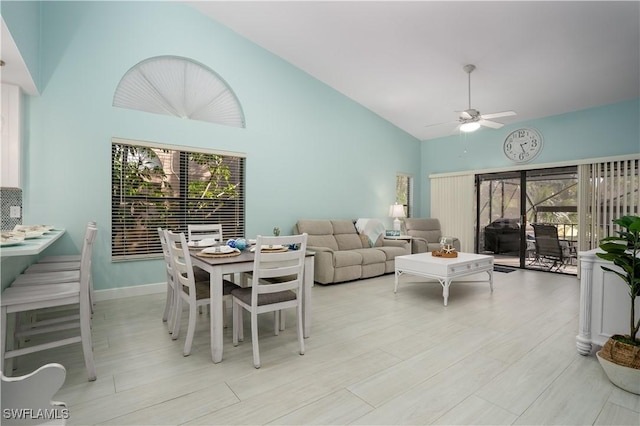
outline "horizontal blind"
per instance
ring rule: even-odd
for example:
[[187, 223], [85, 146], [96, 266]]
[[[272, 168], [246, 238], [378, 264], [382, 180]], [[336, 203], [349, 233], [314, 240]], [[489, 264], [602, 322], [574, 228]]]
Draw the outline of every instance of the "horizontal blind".
[[455, 176], [431, 177], [431, 217], [439, 219], [443, 235], [459, 238], [462, 252], [474, 252], [474, 246], [474, 175], [457, 175]]
[[188, 224], [222, 224], [224, 238], [237, 238], [245, 235], [245, 157], [202, 151], [188, 151], [159, 146], [126, 144], [119, 141], [112, 145], [112, 259], [117, 260], [156, 257], [162, 253], [157, 227], [166, 228], [178, 232], [186, 232]]

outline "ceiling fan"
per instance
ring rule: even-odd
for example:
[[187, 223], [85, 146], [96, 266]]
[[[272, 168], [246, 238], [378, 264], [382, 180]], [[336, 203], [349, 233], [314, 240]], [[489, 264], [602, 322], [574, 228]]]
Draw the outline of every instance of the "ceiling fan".
[[516, 112], [512, 111], [497, 112], [497, 113], [482, 114], [477, 110], [471, 107], [471, 73], [477, 68], [472, 64], [468, 64], [463, 67], [463, 69], [468, 75], [468, 93], [469, 105], [468, 109], [458, 112], [460, 113], [457, 121], [446, 123], [440, 123], [426, 126], [428, 127], [446, 124], [459, 123], [459, 129], [464, 132], [472, 132], [480, 128], [481, 126], [496, 129], [502, 128], [504, 124], [489, 120], [492, 119], [516, 115]]

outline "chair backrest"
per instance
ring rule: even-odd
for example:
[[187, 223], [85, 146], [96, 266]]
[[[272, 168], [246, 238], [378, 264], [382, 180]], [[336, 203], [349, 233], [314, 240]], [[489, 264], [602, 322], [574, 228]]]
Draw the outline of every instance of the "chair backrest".
[[563, 256], [562, 248], [561, 247], [558, 236], [557, 227], [553, 225], [541, 224], [532, 223], [534, 231], [536, 250], [538, 256], [548, 258], [562, 260]]
[[95, 241], [97, 234], [97, 228], [89, 226], [86, 231], [83, 246], [83, 252], [81, 257], [80, 270], [80, 297], [82, 301], [85, 296], [88, 302], [89, 295], [89, 291], [91, 280], [92, 254]]
[[171, 256], [167, 241], [166, 239], [165, 230], [159, 227], [157, 229], [162, 249], [165, 262], [165, 268], [167, 276], [167, 280], [171, 283], [173, 282], [173, 272], [171, 262]]
[[214, 239], [221, 243], [223, 242], [222, 225], [220, 224], [188, 224], [188, 241], [198, 241], [206, 239]]
[[194, 274], [186, 238], [184, 233], [175, 233], [165, 229], [165, 236], [170, 255], [170, 259], [174, 282], [178, 287], [183, 295], [188, 297], [192, 300], [196, 300], [196, 294]]
[[442, 235], [440, 221], [436, 218], [407, 218], [404, 220], [407, 231], [407, 234], [413, 237], [422, 238], [431, 243], [438, 243]]
[[[49, 363], [29, 374], [16, 377], [7, 377], [2, 373], [1, 380], [1, 395], [3, 414], [2, 425], [18, 424], [22, 425], [33, 424], [64, 424], [69, 412], [64, 403], [52, 401], [52, 398], [64, 384], [66, 373], [64, 366], [56, 363]], [[35, 417], [38, 413], [46, 414], [49, 418], [29, 419], [18, 419], [18, 412], [23, 416], [31, 414]]]
[[289, 290], [297, 290], [299, 296], [302, 289], [303, 281], [304, 262], [307, 244], [307, 233], [299, 235], [274, 237], [257, 236], [253, 270], [252, 293], [252, 305], [256, 307], [259, 294], [271, 293]]

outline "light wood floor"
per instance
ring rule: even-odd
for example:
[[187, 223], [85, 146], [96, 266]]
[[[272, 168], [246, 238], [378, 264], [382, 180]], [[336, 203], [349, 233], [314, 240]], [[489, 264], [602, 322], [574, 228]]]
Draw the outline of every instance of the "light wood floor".
[[583, 357], [575, 351], [575, 338], [578, 328], [579, 281], [573, 276], [518, 270], [511, 273], [495, 273], [495, 292], [490, 293], [487, 283], [453, 283], [448, 307], [443, 306], [440, 285], [403, 275], [397, 295], [393, 293], [393, 275], [332, 286], [314, 286], [312, 337], [305, 340], [306, 355], [298, 356], [293, 312], [288, 314], [288, 328], [278, 336], [273, 336], [271, 316], [263, 318], [260, 343], [262, 368], [257, 370], [252, 367], [250, 332], [245, 330], [246, 341], [234, 348], [231, 343], [231, 329], [225, 330], [223, 363], [211, 363], [207, 314], [200, 315], [192, 356], [182, 357], [186, 316], [179, 341], [172, 341], [161, 319], [164, 298], [161, 294], [98, 302], [94, 318], [93, 334], [98, 380], [88, 383], [79, 345], [20, 358], [18, 372], [31, 371], [45, 362], [60, 361], [68, 370], [66, 383], [55, 398], [67, 402], [71, 414], [68, 424], [295, 424], [477, 424], [640, 425], [640, 398], [610, 384], [594, 356]]

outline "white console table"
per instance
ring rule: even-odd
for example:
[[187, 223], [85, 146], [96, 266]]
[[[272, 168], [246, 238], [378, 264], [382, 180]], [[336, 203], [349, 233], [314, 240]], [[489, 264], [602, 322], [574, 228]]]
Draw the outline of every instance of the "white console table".
[[[599, 249], [589, 251], [579, 252], [579, 256], [581, 267], [580, 294], [579, 333], [576, 338], [577, 352], [583, 355], [589, 355], [593, 345], [603, 346], [610, 336], [614, 334], [629, 334], [630, 299], [628, 286], [616, 274], [602, 270], [603, 265], [615, 270], [620, 270], [617, 266], [596, 256], [596, 252], [603, 252]], [[636, 322], [640, 316], [640, 300], [636, 299]]]

